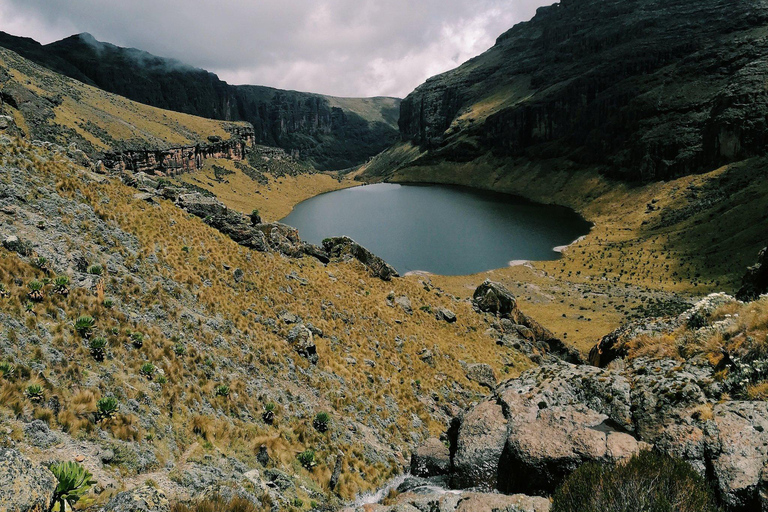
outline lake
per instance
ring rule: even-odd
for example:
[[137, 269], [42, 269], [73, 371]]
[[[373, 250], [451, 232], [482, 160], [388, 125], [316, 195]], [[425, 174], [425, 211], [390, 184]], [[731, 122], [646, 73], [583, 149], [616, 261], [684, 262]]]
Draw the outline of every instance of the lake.
[[418, 270], [444, 275], [466, 275], [506, 266], [515, 260], [554, 260], [560, 256], [554, 248], [567, 245], [589, 232], [590, 224], [570, 209], [534, 203], [514, 196], [459, 187], [436, 185], [376, 184], [331, 192], [314, 197], [297, 205], [291, 214], [280, 221], [298, 229], [303, 240], [319, 245], [327, 237], [347, 235], [392, 265], [402, 274]]

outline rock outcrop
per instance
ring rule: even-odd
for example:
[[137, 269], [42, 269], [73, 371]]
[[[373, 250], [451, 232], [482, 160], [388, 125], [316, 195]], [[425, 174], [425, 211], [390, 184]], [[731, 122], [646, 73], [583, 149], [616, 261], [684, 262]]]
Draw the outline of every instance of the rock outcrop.
[[542, 366], [500, 385], [491, 397], [460, 416], [451, 463], [451, 484], [459, 488], [497, 489], [507, 494], [520, 493], [546, 496], [552, 493], [563, 479], [585, 462], [616, 462], [627, 459], [641, 450], [653, 448], [687, 461], [703, 475], [709, 477], [728, 510], [757, 510], [766, 503], [761, 496], [764, 488], [763, 476], [768, 469], [768, 402], [730, 401], [707, 361], [689, 361], [636, 359], [620, 371], [561, 363]]
[[550, 331], [534, 320], [527, 316], [518, 308], [515, 296], [505, 287], [501, 284], [487, 280], [475, 290], [473, 297], [473, 305], [477, 311], [491, 314], [499, 318], [498, 323], [494, 326], [498, 336], [497, 343], [523, 352], [537, 362], [541, 361], [544, 356], [557, 358], [576, 363], [581, 362], [581, 357], [578, 351], [568, 346], [560, 340]]
[[763, 86], [768, 75], [764, 60], [768, 44], [759, 29], [768, 19], [768, 6], [761, 0], [656, 1], [652, 0], [570, 0], [539, 9], [531, 21], [519, 24], [498, 38], [494, 47], [456, 69], [429, 79], [403, 100], [399, 125], [402, 138], [432, 152], [422, 161], [446, 160], [464, 162], [488, 153], [532, 160], [566, 158], [579, 165], [597, 167], [614, 177], [631, 180], [656, 180], [716, 169], [723, 164], [766, 153], [767, 92]]
[[248, 150], [254, 145], [254, 135], [253, 128], [244, 126], [232, 128], [232, 138], [225, 140], [209, 140], [208, 144], [152, 150], [146, 149], [139, 149], [108, 153], [104, 154], [101, 161], [107, 171], [121, 173], [126, 171], [141, 172], [151, 175], [166, 176], [173, 176], [187, 172], [192, 172], [202, 169], [205, 161], [210, 158], [219, 159], [226, 159], [238, 161], [246, 159]]
[[748, 301], [754, 300], [763, 294], [768, 293], [768, 248], [764, 248], [759, 254], [757, 263], [753, 266], [749, 268], [742, 281], [742, 285], [736, 296], [739, 300]]
[[46, 468], [34, 464], [28, 459], [13, 449], [5, 448], [0, 450], [0, 510], [12, 512], [48, 512], [50, 507], [57, 484], [56, 477]]
[[415, 450], [411, 458], [411, 475], [418, 477], [430, 477], [447, 475], [450, 470], [450, 456], [449, 447], [437, 438], [431, 438]]
[[111, 499], [104, 508], [104, 512], [170, 512], [170, 504], [164, 493], [156, 488], [148, 485], [145, 485], [129, 491], [121, 492]]
[[357, 243], [349, 237], [335, 237], [323, 241], [323, 247], [330, 257], [336, 259], [355, 259], [359, 261], [369, 269], [372, 275], [385, 281], [389, 281], [395, 277], [399, 277], [398, 272], [391, 265], [387, 264], [384, 260], [373, 254], [365, 248]]

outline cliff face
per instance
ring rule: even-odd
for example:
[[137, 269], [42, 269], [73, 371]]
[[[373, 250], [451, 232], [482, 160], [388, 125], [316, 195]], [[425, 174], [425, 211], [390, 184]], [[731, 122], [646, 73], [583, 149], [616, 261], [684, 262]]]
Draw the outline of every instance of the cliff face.
[[295, 151], [321, 169], [341, 169], [361, 163], [391, 145], [397, 138], [397, 120], [400, 100], [392, 98], [347, 99], [255, 86], [232, 86], [221, 80], [214, 74], [171, 59], [161, 58], [136, 49], [128, 49], [97, 41], [88, 34], [80, 34], [44, 46], [32, 40], [0, 33], [0, 44], [39, 64], [88, 84], [148, 105], [213, 119], [250, 122], [255, 128], [256, 142]]
[[768, 4], [763, 0], [704, 0], [696, 2], [685, 0], [564, 0], [558, 4], [540, 9], [532, 21], [517, 25], [499, 38], [491, 50], [454, 70], [428, 80], [402, 102], [399, 126], [402, 138], [430, 151], [430, 157], [463, 161], [491, 152], [498, 156], [526, 157], [531, 159], [566, 158], [580, 164], [600, 167], [611, 176], [634, 180], [654, 180], [711, 170], [721, 165], [765, 153], [768, 131], [768, 93], [765, 86], [768, 75], [768, 41], [763, 27], [768, 19]]
[[246, 160], [248, 148], [254, 146], [254, 135], [252, 129], [240, 127], [232, 132], [232, 137], [227, 140], [221, 140], [217, 137], [211, 137], [208, 144], [202, 144], [158, 150], [149, 150], [145, 149], [106, 153], [103, 157], [102, 163], [106, 169], [115, 172], [129, 171], [136, 172], [143, 172], [151, 175], [172, 176], [185, 172], [191, 172], [202, 169], [205, 160], [209, 158], [223, 158], [237, 161]]

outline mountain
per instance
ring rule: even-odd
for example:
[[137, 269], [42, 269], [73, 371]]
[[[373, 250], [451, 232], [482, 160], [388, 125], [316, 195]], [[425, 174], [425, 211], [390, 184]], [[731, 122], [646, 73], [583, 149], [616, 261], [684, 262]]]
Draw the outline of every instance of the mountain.
[[[746, 267], [754, 263], [766, 240], [768, 193], [764, 170], [768, 151], [768, 39], [765, 34], [768, 6], [765, 1], [687, 0], [568, 0], [540, 9], [532, 20], [519, 24], [500, 36], [491, 49], [457, 68], [427, 80], [403, 100], [399, 122], [401, 142], [363, 167], [360, 179], [457, 184], [522, 195], [535, 200], [571, 206], [596, 225], [591, 234], [571, 248], [556, 271], [600, 281], [617, 271], [620, 282], [691, 291], [737, 290]], [[606, 265], [606, 259], [622, 256]]]
[[397, 138], [397, 120], [400, 100], [393, 98], [341, 98], [256, 86], [232, 86], [221, 80], [214, 74], [174, 60], [155, 56], [137, 49], [125, 48], [98, 41], [89, 34], [79, 34], [44, 46], [30, 39], [0, 33], [0, 45], [52, 70], [88, 84], [151, 106], [213, 119], [249, 122], [255, 127], [256, 143], [281, 147], [289, 152], [298, 151], [301, 157], [321, 170], [342, 169], [358, 165], [391, 145]]
[[768, 9], [764, 1], [688, 0], [566, 0], [540, 9], [531, 21], [519, 24], [498, 38], [493, 48], [453, 70], [430, 79], [403, 100], [399, 125], [402, 138], [428, 151], [436, 158], [464, 162], [485, 154], [541, 160], [564, 158], [583, 166], [599, 167], [604, 174], [624, 180], [660, 180], [706, 171], [766, 152], [768, 101], [766, 89], [768, 44], [764, 32]]

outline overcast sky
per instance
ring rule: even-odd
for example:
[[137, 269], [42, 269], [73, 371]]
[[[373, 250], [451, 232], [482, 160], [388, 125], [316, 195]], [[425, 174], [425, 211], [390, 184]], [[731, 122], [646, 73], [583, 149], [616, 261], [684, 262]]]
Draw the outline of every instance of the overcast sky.
[[556, 0], [0, 0], [0, 30], [33, 38], [45, 44], [79, 32], [90, 32], [99, 40], [142, 49], [161, 56], [170, 57], [212, 71], [232, 84], [253, 84], [342, 96], [404, 96], [429, 77], [452, 68], [490, 48], [497, 37], [518, 22], [530, 19], [538, 6], [551, 4]]

